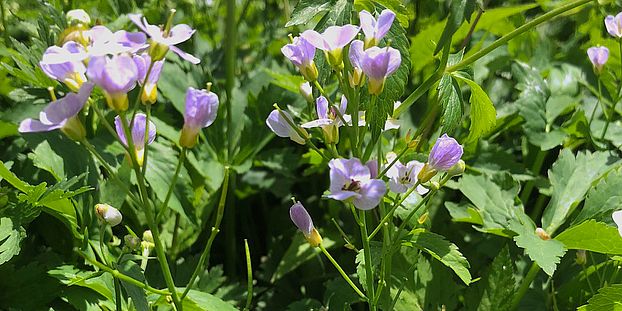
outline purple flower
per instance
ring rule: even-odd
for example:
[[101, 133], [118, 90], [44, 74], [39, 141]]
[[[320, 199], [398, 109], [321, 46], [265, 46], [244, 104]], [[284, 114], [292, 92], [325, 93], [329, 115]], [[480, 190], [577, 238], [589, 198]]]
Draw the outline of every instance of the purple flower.
[[596, 47], [590, 47], [587, 51], [588, 56], [596, 72], [596, 73], [600, 74], [609, 57], [609, 49], [605, 47], [598, 46]]
[[323, 240], [315, 228], [312, 220], [306, 209], [304, 207], [300, 202], [296, 202], [291, 206], [289, 211], [291, 220], [302, 233], [309, 243], [314, 247], [318, 246], [321, 242]]
[[147, 73], [151, 64], [151, 58], [148, 53], [143, 53], [140, 55], [134, 55], [133, 59], [137, 68], [138, 73], [137, 77], [138, 83], [143, 86], [143, 91], [141, 95], [141, 101], [144, 103], [151, 104], [155, 103], [157, 96], [157, 83], [160, 77], [161, 72], [164, 64], [164, 59], [154, 62], [148, 77], [147, 77]]
[[39, 64], [44, 73], [51, 78], [65, 83], [72, 91], [77, 92], [82, 84], [86, 79], [85, 75], [86, 67], [82, 61], [87, 57], [83, 47], [79, 44], [73, 41], [67, 41], [62, 47], [54, 46], [49, 47], [45, 52]]
[[342, 26], [330, 26], [321, 34], [313, 30], [307, 30], [302, 33], [301, 36], [315, 47], [324, 51], [328, 54], [328, 61], [334, 68], [343, 69], [342, 54], [342, 49], [355, 38], [359, 31], [359, 27], [349, 24]]
[[611, 15], [607, 16], [604, 21], [605, 23], [606, 28], [609, 34], [614, 37], [621, 38], [622, 38], [622, 12], [619, 12], [615, 17]]
[[329, 162], [330, 174], [330, 193], [327, 197], [337, 200], [343, 201], [352, 202], [356, 208], [363, 210], [368, 210], [377, 206], [382, 198], [386, 191], [386, 187], [383, 181], [378, 179], [372, 179], [369, 167], [365, 166], [357, 158], [347, 159], [338, 158], [340, 159], [333, 159]]
[[370, 171], [370, 178], [374, 179], [377, 178], [378, 174], [379, 174], [378, 165], [378, 161], [373, 159], [368, 161], [364, 164], [367, 166]]
[[364, 10], [359, 13], [359, 17], [361, 25], [362, 30], [365, 35], [365, 47], [369, 47], [377, 45], [390, 29], [395, 17], [395, 13], [388, 9], [382, 11], [377, 20], [371, 15], [368, 11]]
[[363, 73], [369, 78], [368, 90], [370, 94], [377, 95], [381, 93], [384, 87], [384, 83], [387, 77], [395, 72], [399, 67], [401, 63], [401, 56], [399, 51], [390, 47], [381, 48], [374, 46], [364, 51], [361, 63]]
[[295, 142], [304, 145], [306, 142], [290, 124], [294, 124], [292, 119], [290, 115], [285, 111], [280, 111], [276, 109], [271, 112], [266, 120], [267, 125], [277, 136], [282, 137], [288, 137]]
[[[396, 193], [405, 193], [418, 182], [417, 176], [423, 167], [423, 163], [414, 160], [409, 162], [405, 165], [398, 160], [397, 162], [387, 170], [386, 175], [390, 178], [389, 185], [390, 190]], [[418, 184], [416, 191], [421, 195], [427, 193], [428, 189]], [[396, 156], [393, 152], [387, 155], [387, 160], [390, 164], [394, 160]]]
[[310, 86], [309, 82], [305, 82], [301, 84], [299, 88], [299, 92], [308, 102], [312, 102], [314, 101], [312, 89], [311, 84]]
[[350, 62], [353, 68], [353, 72], [349, 75], [349, 81], [352, 88], [361, 85], [364, 81], [364, 75], [362, 69], [363, 65], [362, 64], [364, 56], [364, 45], [363, 41], [359, 40], [355, 40], [350, 44], [349, 55]]
[[153, 42], [151, 48], [150, 54], [157, 60], [163, 59], [169, 48], [171, 50], [183, 59], [195, 64], [200, 63], [200, 60], [194, 56], [186, 53], [174, 45], [176, 45], [186, 41], [196, 32], [189, 26], [185, 24], [180, 24], [173, 26], [169, 24], [163, 29], [155, 25], [150, 25], [144, 17], [140, 14], [128, 14], [130, 20], [149, 36]]
[[438, 139], [430, 152], [427, 164], [433, 169], [439, 171], [446, 171], [458, 163], [463, 153], [463, 148], [454, 138], [450, 137], [446, 134], [444, 134]]
[[95, 56], [114, 55], [122, 53], [134, 53], [147, 47], [147, 43], [146, 34], [139, 32], [128, 32], [124, 30], [121, 30], [114, 33], [104, 26], [98, 25], [85, 32], [85, 36], [89, 40], [88, 45], [88, 53], [91, 57]]
[[[148, 140], [145, 142], [145, 134], [147, 122], [145, 113], [137, 113], [134, 118], [132, 123], [130, 124], [132, 141], [134, 146], [136, 159], [139, 165], [142, 165], [144, 158], [144, 149], [146, 144], [150, 144], [154, 141], [156, 134], [156, 127], [153, 122], [149, 121], [148, 128]], [[128, 144], [120, 116], [116, 116], [114, 121], [117, 134], [122, 143], [128, 148]]]
[[184, 126], [181, 133], [180, 144], [182, 147], [191, 148], [196, 144], [198, 134], [201, 129], [207, 127], [213, 123], [216, 118], [219, 102], [218, 96], [213, 92], [206, 90], [199, 90], [189, 87], [186, 94], [184, 120]]
[[290, 60], [299, 70], [302, 75], [309, 81], [315, 81], [318, 76], [318, 70], [314, 63], [315, 47], [302, 37], [296, 37], [292, 39], [292, 43], [286, 45], [281, 48], [282, 54]]
[[88, 65], [87, 75], [91, 81], [101, 87], [107, 100], [109, 106], [116, 111], [125, 111], [128, 107], [127, 93], [135, 87], [138, 77], [138, 69], [131, 56], [123, 54], [110, 57], [106, 56], [100, 56], [91, 58]]
[[33, 132], [45, 132], [57, 129], [61, 129], [67, 136], [75, 140], [79, 140], [85, 137], [85, 130], [77, 115], [80, 111], [88, 99], [93, 88], [93, 84], [89, 82], [84, 82], [78, 93], [70, 93], [58, 100], [53, 101], [40, 112], [39, 120], [30, 119], [26, 119], [21, 122], [18, 130], [22, 133]]
[[327, 99], [323, 96], [318, 97], [316, 101], [316, 107], [318, 119], [302, 124], [301, 127], [306, 128], [312, 128], [321, 127], [323, 131], [327, 143], [337, 143], [339, 139], [339, 135], [338, 128], [344, 124], [338, 116], [339, 112], [346, 122], [350, 122], [351, 118], [350, 116], [345, 114], [347, 107], [347, 99], [342, 94], [340, 106], [338, 108], [338, 112], [334, 107], [330, 107]]

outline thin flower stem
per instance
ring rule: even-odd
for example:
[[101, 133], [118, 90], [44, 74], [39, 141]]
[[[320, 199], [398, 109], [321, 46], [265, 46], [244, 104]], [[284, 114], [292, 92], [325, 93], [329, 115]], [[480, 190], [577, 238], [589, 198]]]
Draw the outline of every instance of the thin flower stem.
[[[408, 282], [402, 282], [402, 283], [395, 296], [393, 299], [389, 309], [387, 310], [393, 310], [395, 305], [397, 302], [401, 294], [405, 287]], [[404, 274], [408, 276], [409, 274], [413, 273], [417, 266], [417, 264], [419, 257], [419, 252], [417, 252], [417, 256], [415, 258], [415, 263], [411, 265], [411, 267], [407, 270], [408, 271]]]
[[361, 237], [363, 248], [365, 260], [366, 279], [367, 295], [370, 297], [369, 302], [369, 307], [370, 311], [376, 311], [375, 298], [374, 279], [372, 266], [371, 251], [368, 234], [367, 233], [366, 216], [365, 211], [361, 210], [360, 209], [359, 214]]
[[237, 36], [236, 9], [236, 1], [227, 1], [226, 7], [225, 28], [225, 90], [227, 99], [226, 110], [226, 119], [227, 153], [227, 161], [231, 161], [233, 158], [233, 153], [234, 145], [233, 141], [234, 133], [232, 130], [233, 123], [232, 118], [232, 107], [233, 103], [232, 96], [235, 80], [235, 72], [237, 48]]
[[[603, 140], [607, 132], [610, 123], [615, 113], [615, 109], [617, 105], [618, 101], [620, 101], [619, 94], [618, 97], [613, 104], [608, 117], [606, 114], [606, 122], [603, 131], [602, 131], [600, 139]], [[621, 59], [622, 59], [622, 39], [618, 39], [619, 46], [619, 50]], [[620, 84], [622, 84], [622, 62], [621, 60], [620, 66], [620, 76], [619, 78]], [[621, 85], [618, 85], [619, 90], [621, 86]], [[599, 92], [599, 97], [600, 95], [600, 90]]]
[[325, 248], [321, 243], [319, 247], [324, 254], [333, 265], [338, 271], [344, 279], [360, 297], [366, 300], [368, 300], [368, 299], [365, 295], [353, 282], [336, 261]]
[[82, 257], [95, 266], [102, 270], [111, 274], [115, 278], [131, 284], [137, 286], [146, 290], [153, 293], [166, 296], [170, 296], [170, 292], [164, 290], [156, 289], [143, 282], [142, 282], [124, 274], [117, 270], [111, 268], [89, 257], [81, 251], [76, 252]]
[[225, 166], [224, 176], [221, 193], [220, 199], [218, 205], [215, 223], [211, 231], [207, 244], [202, 253], [198, 263], [194, 270], [185, 290], [184, 291], [181, 296], [182, 301], [187, 294], [188, 294], [200, 272], [209, 261], [210, 251], [214, 240], [216, 236], [220, 230], [220, 226], [224, 213], [224, 209], [228, 192], [229, 184], [230, 168]]
[[250, 310], [251, 305], [253, 296], [253, 283], [252, 266], [250, 250], [248, 244], [248, 240], [246, 239], [244, 240], [245, 248], [246, 261], [247, 269], [247, 297], [246, 304], [244, 310]]
[[99, 230], [99, 242], [101, 254], [101, 258], [104, 264], [108, 266], [107, 246], [106, 248], [104, 239], [105, 233], [105, 225], [104, 223], [100, 221]]
[[[177, 311], [183, 311], [183, 306], [178, 296], [163, 246], [160, 236], [159, 229], [155, 222], [155, 218], [150, 203], [145, 183], [145, 179], [137, 162], [135, 152], [129, 152], [133, 168], [135, 172], [139, 187], [139, 192], [142, 199], [145, 214], [148, 224], [148, 226], [152, 233], [154, 240], [156, 254], [166, 283]], [[134, 144], [126, 116], [123, 111], [120, 116], [120, 117], [128, 145], [130, 150], [134, 150]]]
[[521, 285], [516, 293], [513, 298], [511, 302], [509, 310], [511, 311], [516, 310], [520, 303], [520, 302], [528, 290], [530, 285], [537, 275], [541, 268], [534, 262], [530, 268], [527, 274], [523, 279]]
[[147, 69], [147, 71], [143, 80], [137, 96], [132, 107], [133, 112], [132, 113], [132, 121], [136, 115], [136, 111], [142, 95], [144, 91], [145, 85], [149, 78], [153, 67], [155, 62], [151, 59], [150, 63]]
[[[369, 239], [371, 239], [379, 232], [381, 228], [385, 226], [385, 223], [388, 223], [389, 219], [393, 216], [393, 214], [397, 209], [416, 189], [420, 184], [420, 183], [421, 182], [417, 181], [414, 186], [409, 189], [400, 200], [396, 202], [391, 209], [380, 222], [378, 226], [373, 230], [369, 237]], [[424, 199], [423, 199], [419, 202], [421, 203]]]
[[[318, 90], [326, 99], [330, 107], [331, 107], [335, 110], [334, 111], [339, 119], [344, 125], [348, 129], [348, 133], [351, 144], [355, 144], [356, 140], [353, 136], [353, 132], [354, 118], [356, 117], [352, 117], [352, 124], [349, 125], [346, 121], [344, 117], [339, 109], [330, 99], [328, 95], [324, 90], [317, 80], [315, 80], [314, 85]], [[358, 115], [357, 118], [357, 127], [358, 125]], [[354, 152], [354, 148], [352, 148], [353, 150]]]
[[91, 102], [91, 106], [98, 116], [101, 121], [104, 125], [104, 126], [116, 141], [120, 143], [123, 148], [128, 152], [129, 152], [129, 150], [127, 146], [121, 141], [118, 134], [114, 128], [112, 126], [106, 119], [104, 114], [95, 102]]
[[[328, 161], [332, 160], [322, 152], [311, 140], [309, 135], [305, 133], [288, 118], [276, 104], [275, 103], [275, 107], [279, 112], [279, 113], [288, 124], [289, 125], [294, 129], [299, 136], [305, 139], [305, 144], [309, 145], [309, 147], [319, 153], [322, 157]], [[333, 151], [329, 149], [331, 152]], [[335, 156], [338, 157], [338, 155]]]
[[171, 180], [171, 183], [164, 199], [156, 217], [156, 223], [160, 223], [161, 218], [168, 207], [168, 203], [170, 199], [175, 188], [176, 183], [177, 179], [186, 157], [187, 148], [182, 148], [174, 174]]
[[591, 113], [588, 125], [592, 126], [591, 125], [591, 124], [594, 118], [596, 110], [599, 105], [602, 106], [603, 112], [605, 112], [605, 109], [604, 104], [602, 100], [602, 96], [601, 85], [600, 75], [597, 76], [598, 90], [598, 102], [595, 104], [593, 109]]
[[403, 157], [406, 152], [411, 148], [407, 145], [387, 166], [381, 171], [377, 178], [380, 179], [384, 176], [393, 165], [399, 161], [401, 157]]
[[582, 263], [582, 269], [584, 273], [588, 286], [589, 287], [592, 294], [593, 295], [595, 295], [596, 292], [595, 292], [588, 275], [587, 270], [584, 263], [583, 265]]

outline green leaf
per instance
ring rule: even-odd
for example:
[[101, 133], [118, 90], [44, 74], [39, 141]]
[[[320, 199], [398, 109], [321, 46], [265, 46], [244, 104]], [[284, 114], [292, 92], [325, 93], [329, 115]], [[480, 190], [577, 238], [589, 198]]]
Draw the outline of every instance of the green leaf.
[[296, 94], [299, 94], [300, 87], [305, 81], [303, 77], [299, 75], [295, 75], [279, 73], [268, 69], [263, 70], [273, 79], [271, 83]]
[[349, 305], [362, 301], [361, 297], [357, 295], [343, 278], [339, 277], [328, 281], [323, 285], [326, 289], [324, 293], [324, 302], [328, 310], [352, 310]]
[[286, 311], [302, 311], [317, 310], [321, 310], [323, 306], [321, 302], [317, 300], [309, 298], [307, 298], [292, 303], [288, 305]]
[[576, 310], [581, 311], [618, 311], [622, 310], [622, 284], [613, 284], [613, 285], [599, 289], [598, 293], [588, 300], [588, 304], [580, 307]]
[[319, 14], [330, 10], [333, 1], [329, 0], [300, 0], [297, 4], [292, 12], [290, 20], [286, 23], [285, 27], [290, 27], [292, 26], [305, 24]]
[[[375, 3], [394, 12], [396, 15], [396, 19], [402, 27], [407, 28], [409, 25], [410, 18], [408, 10], [405, 6], [403, 1], [397, 0], [374, 0]], [[355, 6], [357, 1], [355, 0]]]
[[[279, 279], [299, 266], [321, 253], [321, 251], [317, 248], [311, 247], [301, 234], [296, 234], [293, 239], [292, 242], [283, 256], [271, 279], [272, 284]], [[324, 236], [322, 244], [326, 249], [328, 249], [336, 243]]]
[[439, 82], [438, 91], [439, 104], [442, 106], [442, 114], [441, 123], [442, 127], [441, 131], [450, 135], [459, 127], [463, 115], [462, 98], [459, 86], [454, 78], [448, 74], [444, 74]]
[[466, 141], [468, 143], [477, 141], [480, 137], [486, 134], [492, 130], [496, 124], [496, 111], [492, 102], [484, 90], [474, 81], [459, 75], [453, 75], [460, 80], [468, 84], [471, 89], [470, 105], [470, 117], [471, 121], [470, 123], [469, 134]]
[[483, 282], [477, 285], [482, 286], [484, 291], [477, 310], [484, 311], [502, 311], [509, 310], [509, 305], [507, 302], [511, 300], [515, 293], [516, 285], [516, 281], [514, 277], [515, 270], [514, 263], [510, 255], [508, 246], [506, 245], [501, 250], [499, 254], [494, 258], [489, 271]]
[[451, 215], [453, 221], [458, 222], [463, 222], [470, 223], [478, 225], [483, 225], [483, 220], [478, 210], [468, 204], [455, 204], [457, 203], [447, 201], [445, 203], [445, 207]]
[[64, 284], [70, 286], [76, 285], [82, 287], [90, 289], [100, 294], [107, 299], [114, 302], [114, 292], [113, 277], [107, 273], [101, 274], [91, 271], [90, 272], [82, 271], [71, 265], [61, 265], [47, 272], [49, 275], [59, 280]]
[[443, 236], [427, 231], [424, 229], [415, 229], [409, 241], [403, 243], [403, 245], [415, 247], [430, 254], [433, 257], [454, 271], [459, 278], [468, 286], [472, 280], [469, 270], [468, 270], [470, 266], [467, 260], [459, 251], [456, 245], [446, 240]]
[[437, 54], [443, 47], [447, 41], [450, 41], [453, 35], [458, 29], [466, 19], [469, 19], [475, 7], [475, 0], [455, 0], [451, 2], [449, 14], [445, 27], [436, 47], [434, 54]]
[[[124, 281], [120, 281], [125, 290], [131, 298], [134, 306], [137, 311], [149, 311], [150, 309], [147, 300], [145, 290], [135, 285], [128, 283]], [[135, 279], [140, 281], [145, 282], [145, 278], [144, 273], [138, 264], [131, 260], [127, 260], [121, 263], [116, 267], [119, 271]]]
[[184, 310], [195, 311], [211, 311], [215, 310], [230, 311], [235, 311], [239, 310], [232, 305], [215, 296], [211, 294], [195, 290], [189, 290], [187, 297], [183, 301]]
[[617, 162], [617, 159], [610, 158], [608, 153], [602, 152], [591, 153], [587, 151], [578, 153], [576, 158], [569, 149], [564, 149], [557, 160], [553, 165], [548, 174], [553, 191], [552, 197], [543, 213], [542, 220], [542, 225], [549, 234], [553, 233], [565, 222], [567, 217], [571, 214], [579, 203], [583, 200], [586, 193], [592, 185], [598, 179]]
[[[372, 265], [373, 274], [377, 275], [376, 271], [380, 262], [379, 258], [383, 257], [382, 256], [382, 243], [374, 241], [370, 241], [370, 249]], [[364, 250], [361, 248], [356, 256], [355, 261], [357, 273], [358, 278], [361, 283], [366, 279], [366, 272]]]
[[594, 187], [589, 190], [584, 204], [579, 214], [572, 222], [573, 225], [577, 224], [589, 219], [593, 219], [597, 221], [613, 224], [611, 216], [613, 212], [619, 209], [622, 205], [622, 194], [619, 189], [622, 189], [622, 169], [618, 169], [611, 172]]
[[565, 254], [566, 250], [563, 243], [559, 241], [551, 239], [549, 240], [543, 240], [535, 233], [536, 227], [532, 220], [527, 215], [523, 214], [511, 221], [510, 224], [510, 229], [514, 231], [517, 235], [513, 238], [517, 245], [518, 246], [525, 249], [525, 253], [542, 268], [542, 270], [550, 276], [552, 276], [556, 269], [560, 261], [561, 257]]
[[616, 255], [622, 255], [622, 238], [617, 228], [608, 225], [604, 223], [593, 220], [588, 220], [578, 225], [568, 228], [554, 238], [563, 243], [567, 249], [571, 249], [586, 250], [605, 254]]
[[20, 243], [26, 236], [26, 232], [24, 228], [19, 225], [15, 226], [10, 218], [0, 218], [0, 265], [8, 261], [14, 256], [18, 255], [20, 251]]

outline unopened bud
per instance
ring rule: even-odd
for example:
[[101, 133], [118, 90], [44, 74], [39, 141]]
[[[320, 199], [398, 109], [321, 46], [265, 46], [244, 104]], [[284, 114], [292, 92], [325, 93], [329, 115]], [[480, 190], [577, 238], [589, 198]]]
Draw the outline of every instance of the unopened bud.
[[417, 177], [420, 182], [423, 183], [427, 182], [437, 174], [437, 171], [431, 167], [428, 163], [426, 163], [419, 173]]
[[88, 26], [91, 22], [90, 16], [89, 16], [87, 12], [81, 9], [75, 9], [67, 12], [66, 15], [67, 20], [70, 25], [82, 24], [86, 26]]
[[314, 102], [314, 100], [312, 92], [312, 88], [309, 82], [305, 82], [300, 85], [299, 90], [300, 94], [304, 97], [306, 101], [310, 102]]
[[124, 238], [125, 246], [126, 246], [131, 250], [138, 250], [141, 246], [141, 241], [138, 237], [128, 234], [129, 235], [125, 235]]
[[312, 62], [307, 65], [299, 67], [300, 71], [300, 72], [307, 81], [312, 82], [316, 81], [319, 75], [318, 69], [317, 68], [314, 62]]
[[122, 215], [119, 210], [107, 204], [97, 204], [95, 207], [98, 217], [103, 221], [112, 226], [118, 225], [122, 220]]
[[586, 264], [587, 260], [586, 254], [586, 250], [577, 250], [576, 253], [576, 257], [575, 259], [576, 263], [582, 266]]
[[339, 141], [339, 127], [334, 124], [330, 124], [328, 125], [322, 126], [323, 134], [324, 132], [325, 143], [328, 144], [337, 144]]
[[537, 228], [535, 231], [536, 235], [542, 239], [543, 240], [550, 240], [551, 238], [549, 234], [543, 229], [541, 228]]
[[152, 234], [151, 230], [147, 230], [143, 232], [143, 238], [142, 236], [143, 241], [149, 242], [150, 243], [154, 243], [153, 235]]
[[465, 170], [465, 163], [463, 160], [459, 160], [455, 165], [450, 168], [447, 172], [448, 175], [453, 177], [454, 176], [458, 176], [463, 174]]
[[425, 223], [428, 218], [428, 212], [425, 213], [418, 218], [418, 223], [421, 224]]
[[350, 86], [351, 88], [355, 88], [363, 84], [365, 76], [361, 68], [355, 67], [357, 68], [354, 68], [352, 73], [350, 73], [348, 77]]
[[320, 245], [322, 241], [322, 238], [318, 231], [314, 228], [313, 229], [310, 235], [305, 237], [308, 242], [312, 247], [316, 247]]

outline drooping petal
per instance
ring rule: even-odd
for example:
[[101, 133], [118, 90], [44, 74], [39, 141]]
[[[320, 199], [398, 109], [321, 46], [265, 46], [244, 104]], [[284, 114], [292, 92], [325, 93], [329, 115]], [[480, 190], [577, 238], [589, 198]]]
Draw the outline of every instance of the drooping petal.
[[147, 30], [144, 23], [147, 21], [145, 19], [143, 22], [143, 15], [141, 14], [128, 14], [129, 19], [140, 29], [145, 32], [147, 32]]
[[301, 127], [306, 128], [314, 128], [329, 125], [335, 122], [333, 121], [335, 120], [324, 118], [322, 119], [318, 119], [314, 120], [301, 124]]
[[196, 57], [183, 51], [175, 46], [169, 46], [169, 49], [175, 53], [180, 57], [185, 60], [195, 65], [200, 63], [200, 59], [199, 59]]
[[314, 228], [313, 222], [310, 216], [307, 211], [304, 207], [300, 202], [297, 202], [291, 206], [289, 211], [291, 220], [305, 236], [310, 236]]
[[30, 118], [22, 121], [19, 126], [18, 130], [20, 133], [39, 132], [45, 132], [50, 131], [61, 128], [63, 124], [44, 124], [37, 120], [31, 119]]
[[[285, 138], [285, 137], [289, 137], [290, 128], [291, 126], [284, 120], [279, 111], [275, 109], [271, 112], [266, 120], [267, 125], [277, 136]], [[288, 115], [287, 112], [283, 111], [284, 114]]]
[[192, 29], [189, 25], [185, 24], [177, 24], [171, 28], [168, 36], [166, 39], [167, 45], [175, 45], [189, 40], [196, 30]]
[[353, 203], [356, 208], [363, 210], [369, 210], [375, 208], [380, 202], [380, 201], [386, 192], [386, 187], [385, 183], [381, 180], [377, 179], [372, 179], [367, 181], [360, 184], [361, 190], [360, 188], [359, 194], [362, 195], [358, 198], [354, 198]]
[[337, 191], [332, 192], [328, 195], [325, 197], [341, 201], [343, 201], [347, 200], [351, 198], [360, 198], [361, 196], [360, 194], [356, 192], [350, 191], [337, 190]]

